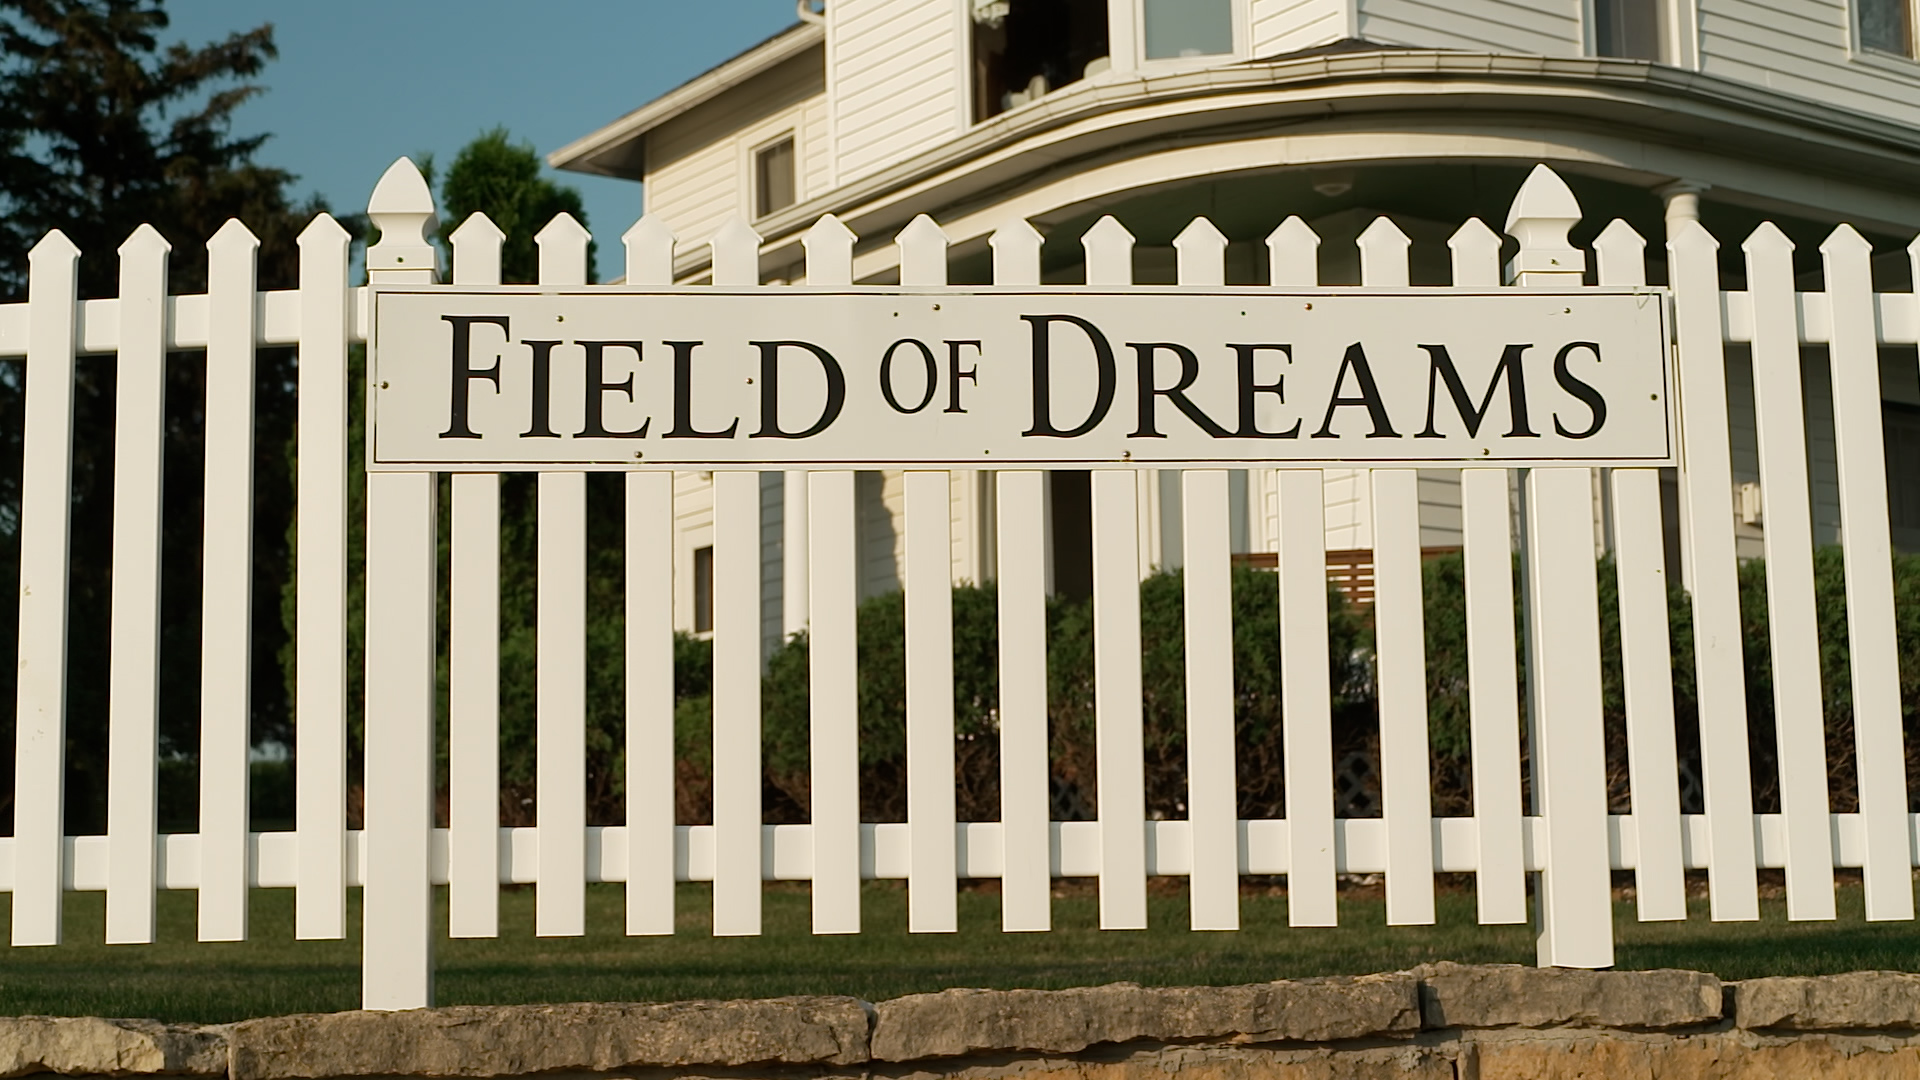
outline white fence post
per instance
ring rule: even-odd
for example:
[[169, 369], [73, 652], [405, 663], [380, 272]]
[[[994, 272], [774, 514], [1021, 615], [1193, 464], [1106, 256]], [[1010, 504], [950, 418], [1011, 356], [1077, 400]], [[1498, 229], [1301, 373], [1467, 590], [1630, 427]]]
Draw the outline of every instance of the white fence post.
[[[1609, 968], [1613, 960], [1597, 587], [1592, 525], [1593, 505], [1591, 471], [1583, 468], [1531, 469], [1527, 477], [1526, 561], [1529, 710], [1534, 801], [1548, 834], [1548, 858], [1537, 895], [1538, 957], [1541, 966]], [[1505, 230], [1521, 244], [1508, 272], [1515, 286], [1573, 288], [1582, 285], [1586, 257], [1568, 241], [1568, 231], [1580, 221], [1580, 207], [1563, 180], [1544, 166], [1536, 167], [1515, 198]]]
[[[436, 573], [437, 480], [432, 473], [373, 472], [368, 475], [365, 752], [367, 869], [363, 900], [363, 1007], [377, 1011], [427, 1007], [433, 1005], [433, 896], [431, 868], [437, 636]], [[412, 161], [402, 157], [384, 174], [370, 201], [369, 215], [382, 237], [367, 253], [368, 277], [373, 284], [432, 284], [436, 276], [436, 253], [426, 239], [436, 220], [431, 193]]]

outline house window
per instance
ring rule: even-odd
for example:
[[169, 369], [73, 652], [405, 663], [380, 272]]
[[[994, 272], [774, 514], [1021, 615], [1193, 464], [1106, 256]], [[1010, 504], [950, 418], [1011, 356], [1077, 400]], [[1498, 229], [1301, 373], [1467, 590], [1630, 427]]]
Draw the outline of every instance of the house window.
[[1596, 53], [1601, 56], [1654, 61], [1661, 60], [1659, 24], [1659, 0], [1594, 0]]
[[1864, 49], [1893, 54], [1911, 58], [1915, 56], [1913, 24], [1912, 0], [1858, 0], [1859, 40]]
[[714, 576], [713, 547], [705, 546], [693, 550], [693, 628], [695, 633], [708, 633], [714, 629]]
[[794, 205], [797, 199], [795, 143], [792, 135], [754, 151], [754, 168], [755, 217], [765, 217]]
[[978, 122], [1036, 100], [1051, 91], [1079, 81], [1110, 66], [1107, 0], [971, 0], [973, 117]]
[[1149, 60], [1156, 60], [1229, 54], [1234, 51], [1233, 15], [1234, 0], [1143, 0], [1144, 57]]

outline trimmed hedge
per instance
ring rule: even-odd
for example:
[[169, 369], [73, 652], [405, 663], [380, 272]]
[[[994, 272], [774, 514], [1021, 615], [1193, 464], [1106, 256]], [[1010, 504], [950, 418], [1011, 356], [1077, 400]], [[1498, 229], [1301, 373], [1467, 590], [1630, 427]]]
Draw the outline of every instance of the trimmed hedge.
[[[1236, 567], [1232, 578], [1235, 719], [1240, 815], [1251, 818], [1284, 816], [1277, 590], [1271, 572]], [[866, 600], [858, 609], [861, 812], [866, 820], [903, 820], [905, 812], [905, 666], [903, 597], [897, 592]], [[954, 588], [954, 692], [957, 813], [961, 820], [994, 820], [999, 816], [997, 611], [992, 585]], [[1427, 560], [1423, 574], [1431, 747], [1437, 812], [1471, 813], [1471, 749], [1462, 559], [1456, 554]], [[1151, 817], [1182, 817], [1186, 814], [1184, 638], [1181, 577], [1177, 572], [1153, 575], [1141, 584], [1147, 808]], [[1054, 598], [1047, 606], [1050, 739], [1056, 815], [1086, 818], [1096, 803], [1092, 604]], [[808, 641], [801, 633], [773, 654], [763, 684], [765, 802], [768, 821], [805, 821], [808, 803]], [[1855, 809], [1850, 683], [1842, 552], [1830, 546], [1816, 553], [1816, 587], [1831, 785], [1836, 812]], [[1336, 753], [1378, 750], [1369, 614], [1329, 592], [1330, 683]], [[1764, 564], [1754, 560], [1740, 569], [1749, 728], [1757, 809], [1778, 808]], [[705, 643], [682, 637], [675, 652], [681, 690], [675, 719], [681, 822], [708, 821], [711, 750], [710, 663]], [[1603, 716], [1608, 731], [1610, 788], [1615, 810], [1629, 809], [1616, 580], [1610, 559], [1598, 565], [1603, 655]], [[1913, 745], [1920, 734], [1920, 555], [1894, 560], [1904, 728], [1908, 734], [1910, 790], [1920, 795]], [[1669, 595], [1675, 711], [1681, 755], [1700, 773], [1690, 601], [1677, 586]], [[1516, 610], [1516, 665], [1524, 672], [1525, 661]]]

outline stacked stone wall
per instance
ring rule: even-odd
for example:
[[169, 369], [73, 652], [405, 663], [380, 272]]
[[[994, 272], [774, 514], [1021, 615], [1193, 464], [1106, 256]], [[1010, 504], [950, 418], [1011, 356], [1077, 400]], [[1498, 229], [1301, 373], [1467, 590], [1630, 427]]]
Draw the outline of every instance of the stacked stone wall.
[[749, 1001], [446, 1008], [395, 1013], [357, 1012], [270, 1018], [213, 1026], [86, 1018], [0, 1017], [0, 1078], [35, 1075], [305, 1080], [376, 1076], [494, 1080], [523, 1077], [747, 1080], [1363, 1080], [1402, 1076], [1433, 1080], [1678, 1080], [1743, 1077], [1920, 1078], [1920, 974], [1876, 972], [1827, 977], [1779, 977], [1724, 984], [1712, 975], [1685, 971], [1603, 972], [1438, 964], [1399, 973], [1222, 987], [1150, 988], [1127, 984], [1054, 991], [957, 989], [872, 1003], [844, 996]]

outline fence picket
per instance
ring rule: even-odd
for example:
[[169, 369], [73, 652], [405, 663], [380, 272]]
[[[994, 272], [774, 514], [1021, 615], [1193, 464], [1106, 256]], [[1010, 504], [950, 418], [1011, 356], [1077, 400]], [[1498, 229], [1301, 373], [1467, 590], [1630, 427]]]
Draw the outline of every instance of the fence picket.
[[909, 932], [951, 932], [957, 929], [955, 818], [953, 735], [951, 561], [949, 473], [912, 470], [905, 475], [905, 586], [908, 828], [910, 836], [909, 893]]
[[1752, 355], [1760, 472], [1766, 502], [1764, 535], [1778, 769], [1787, 843], [1787, 902], [1789, 919], [1832, 919], [1835, 911], [1823, 709], [1812, 552], [1812, 528], [1792, 243], [1774, 224], [1765, 222], [1742, 245], [1747, 255], [1749, 290], [1754, 309]]
[[[859, 595], [859, 559], [855, 473], [847, 471], [809, 473], [807, 587], [809, 650], [811, 809], [813, 853], [812, 930], [817, 934], [858, 933], [861, 927], [857, 610]], [[807, 283], [816, 286], [850, 286], [855, 234], [831, 215], [822, 218], [805, 236]]]
[[[713, 817], [716, 850], [713, 895], [713, 932], [719, 936], [756, 936], [761, 932], [762, 754], [760, 683], [760, 484], [757, 472], [726, 471], [714, 473], [713, 616]], [[738, 216], [729, 219], [712, 238], [713, 281], [717, 287], [758, 286], [760, 237]]]
[[1508, 469], [1465, 469], [1461, 476], [1473, 805], [1478, 848], [1476, 874], [1478, 922], [1489, 925], [1527, 922], [1521, 788], [1519, 685], [1514, 632], [1513, 556]]
[[1011, 471], [998, 474], [998, 596], [1003, 870], [1002, 875], [1003, 931], [1042, 931], [1050, 929], [1051, 837], [1049, 801], [1045, 549], [1041, 533], [1045, 516], [1044, 486], [1048, 475], [1035, 471]]
[[[1046, 472], [1021, 471], [999, 473], [997, 527], [1003, 873], [1001, 890], [1003, 932], [1050, 930], [1052, 831], [1050, 827], [1045, 599], [1048, 589], [1046, 519]], [[1042, 237], [1028, 221], [1020, 220], [998, 229], [991, 238], [995, 285], [1038, 286]]]
[[[1711, 916], [1716, 921], [1754, 920], [1759, 916], [1750, 770], [1747, 742], [1747, 708], [1732, 514], [1692, 512], [1683, 540], [1691, 550], [1694, 649], [1709, 847], [1709, 892]], [[1702, 508], [1725, 506], [1732, 481], [1717, 241], [1696, 222], [1683, 224], [1668, 241], [1681, 381], [1682, 478], [1687, 506]]]
[[[1326, 476], [1318, 470], [1275, 471], [1277, 582], [1281, 639], [1283, 738], [1288, 845], [1288, 916], [1291, 927], [1337, 925], [1335, 824], [1334, 819], [1324, 500]], [[1270, 281], [1273, 286], [1317, 286], [1317, 235], [1297, 216], [1289, 218], [1268, 237]]]
[[11, 935], [13, 945], [56, 945], [62, 941], [63, 836], [69, 569], [67, 564], [72, 460], [76, 289], [78, 249], [58, 230], [49, 233], [29, 253], [28, 329], [20, 534], [21, 563], [18, 648], [14, 865]]
[[[1884, 455], [1883, 414], [1870, 261], [1872, 246], [1851, 227], [1842, 225], [1821, 246], [1833, 331], [1829, 346], [1847, 601], [1852, 699], [1859, 806], [1866, 848], [1863, 869], [1867, 920], [1908, 920], [1914, 918], [1911, 847], [1899, 683], [1899, 657], [1892, 581], [1887, 479]], [[1920, 266], [1920, 244], [1908, 249]]]
[[[1221, 643], [1233, 640], [1230, 557], [1228, 473], [1221, 470], [1190, 470], [1179, 476], [1183, 499], [1177, 507], [1163, 501], [1162, 514], [1182, 514], [1181, 554], [1185, 611], [1190, 843], [1192, 855], [1190, 921], [1194, 930], [1233, 930], [1239, 927], [1238, 787], [1234, 760], [1233, 655]], [[1227, 239], [1207, 218], [1196, 218], [1175, 240], [1178, 282], [1183, 285], [1210, 287], [1224, 286]]]
[[[1686, 919], [1686, 908], [1668, 611], [1668, 596], [1659, 474], [1656, 470], [1610, 469], [1614, 537], [1632, 813], [1637, 850], [1635, 869], [1637, 915], [1641, 921]], [[1645, 241], [1623, 221], [1615, 219], [1594, 241], [1599, 284], [1606, 286], [1645, 286]]]
[[[1425, 924], [1433, 922], [1433, 851], [1420, 558], [1419, 512], [1417, 472], [1395, 468], [1362, 473], [1370, 477], [1375, 558], [1375, 609], [1383, 807], [1388, 843], [1387, 899], [1389, 924]], [[1408, 237], [1388, 219], [1380, 216], [1358, 237], [1363, 283], [1367, 287], [1408, 285]], [[1357, 369], [1353, 377], [1372, 378]]]
[[[1469, 677], [1472, 793], [1477, 846], [1476, 891], [1478, 921], [1483, 925], [1521, 923], [1527, 920], [1521, 813], [1518, 681], [1513, 630], [1512, 549], [1508, 470], [1463, 469], [1461, 487]], [[1449, 239], [1454, 286], [1491, 287], [1500, 285], [1500, 238], [1479, 218], [1466, 221]]]
[[1196, 930], [1234, 930], [1239, 928], [1239, 856], [1237, 794], [1234, 747], [1233, 650], [1223, 645], [1233, 640], [1227, 473], [1223, 470], [1188, 470], [1184, 476], [1183, 534], [1187, 699], [1188, 800], [1191, 835], [1191, 927]]
[[1387, 845], [1387, 920], [1390, 925], [1430, 924], [1434, 921], [1433, 848], [1417, 477], [1412, 469], [1376, 469], [1371, 471], [1375, 549], [1375, 626], [1380, 734], [1381, 782]]
[[121, 246], [119, 287], [121, 346], [116, 360], [112, 596], [109, 702], [108, 870], [105, 941], [110, 944], [152, 942], [156, 917], [159, 600], [165, 408], [165, 322], [169, 244], [151, 225], [143, 225]]
[[[500, 481], [497, 473], [464, 473], [451, 478], [449, 617], [449, 936], [456, 938], [489, 938], [497, 935], [499, 880], [499, 657]], [[475, 213], [451, 234], [453, 284], [486, 286], [500, 284], [503, 232], [483, 214]]]
[[[626, 932], [630, 935], [671, 935], [675, 929], [675, 773], [673, 731], [675, 693], [673, 659], [674, 475], [666, 472], [634, 472], [626, 477], [625, 565], [626, 770]], [[656, 217], [644, 216], [623, 234], [627, 285], [666, 287], [673, 283], [674, 233]]]
[[[1091, 476], [1096, 731], [1097, 811], [1101, 834], [1100, 923], [1103, 929], [1134, 929], [1146, 927], [1144, 776], [1139, 600], [1141, 570], [1140, 481], [1132, 472], [1096, 471]], [[1114, 217], [1102, 217], [1082, 238], [1088, 287], [1123, 287], [1132, 285], [1134, 238]]]
[[[585, 772], [586, 654], [586, 475], [578, 472], [545, 472], [538, 478], [538, 566], [537, 629], [540, 652], [537, 667], [536, 773], [539, 880], [537, 884], [536, 933], [541, 936], [579, 936], [584, 934], [586, 863]], [[589, 234], [574, 218], [562, 212], [535, 236], [539, 249], [539, 274], [542, 285], [584, 285]]]
[[[915, 470], [905, 475], [905, 552], [907, 715], [907, 793], [910, 842], [909, 891], [909, 928], [912, 933], [957, 931], [952, 620], [951, 473]], [[947, 237], [931, 219], [923, 214], [912, 221], [897, 239], [903, 286], [937, 286], [947, 284]]]
[[295, 937], [303, 939], [340, 939], [346, 936], [347, 841], [346, 836], [348, 669], [348, 510], [349, 344], [352, 316], [347, 278], [351, 237], [330, 215], [322, 214], [301, 234], [297, 500], [296, 695], [296, 826], [299, 837], [299, 877], [295, 913]]
[[1097, 795], [1097, 812], [1100, 831], [1099, 897], [1101, 929], [1143, 929], [1147, 926], [1141, 644], [1139, 616], [1140, 571], [1137, 561], [1137, 487], [1133, 472], [1101, 469], [1092, 473], [1092, 536]]
[[809, 681], [811, 708], [811, 806], [813, 853], [813, 931], [818, 934], [859, 933], [861, 926], [861, 846], [858, 753], [859, 680], [857, 642], [858, 559], [855, 474], [848, 470], [808, 473], [810, 489]]
[[259, 241], [238, 220], [230, 220], [209, 242], [209, 339], [207, 360], [205, 531], [203, 541], [202, 690], [200, 768], [201, 866], [197, 932], [201, 941], [239, 941], [247, 937], [248, 793], [249, 779], [254, 428], [256, 255]]

